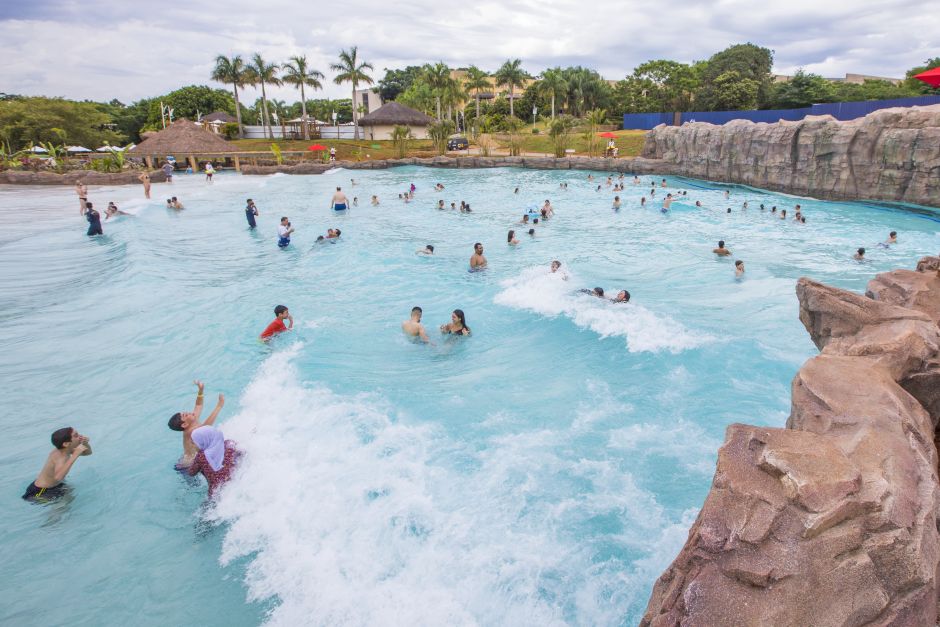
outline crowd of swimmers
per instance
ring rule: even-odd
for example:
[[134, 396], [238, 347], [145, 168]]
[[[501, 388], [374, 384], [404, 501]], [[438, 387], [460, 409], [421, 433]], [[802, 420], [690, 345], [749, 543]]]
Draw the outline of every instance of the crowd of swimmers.
[[[191, 476], [201, 474], [206, 478], [210, 498], [231, 475], [241, 454], [234, 442], [226, 439], [215, 423], [224, 405], [224, 396], [220, 393], [216, 406], [206, 419], [202, 420], [204, 384], [196, 380], [197, 394], [192, 412], [177, 412], [169, 419], [169, 429], [183, 433], [183, 452], [176, 465], [176, 469]], [[89, 438], [69, 426], [53, 431], [51, 438], [53, 448], [36, 478], [26, 489], [23, 499], [45, 502], [67, 493], [65, 478], [78, 459], [92, 454]], [[294, 320], [287, 306], [277, 305], [274, 309], [274, 320], [260, 333], [259, 340], [266, 342], [277, 335], [294, 329]], [[87, 235], [102, 235], [101, 217], [88, 199], [87, 187], [80, 180], [76, 185], [81, 214], [89, 223]], [[416, 305], [401, 326], [404, 335], [425, 343], [432, 343], [422, 322], [423, 309]], [[462, 309], [453, 309], [449, 322], [440, 325], [440, 334], [450, 336], [468, 336], [472, 333]], [[529, 209], [516, 224], [531, 227], [549, 220], [556, 214], [550, 200], [546, 199], [542, 207]], [[630, 292], [622, 288], [610, 299], [602, 287], [578, 290], [589, 296], [621, 304], [630, 302]], [[469, 261], [469, 270], [474, 271], [486, 270], [488, 263], [482, 242], [475, 242]], [[329, 202], [333, 211], [341, 212], [358, 205], [358, 196], [350, 201], [339, 186]], [[287, 248], [295, 231], [288, 217], [283, 216], [277, 230], [277, 247]], [[251, 198], [246, 200], [245, 215], [249, 228], [255, 230], [260, 212]], [[613, 174], [595, 190], [600, 192], [605, 186], [616, 193], [625, 190], [624, 175], [620, 173], [615, 182]], [[668, 213], [676, 197], [685, 198], [689, 192], [682, 190], [664, 195], [661, 212]], [[782, 220], [787, 220], [787, 210], [761, 204], [759, 210]], [[334, 241], [341, 236], [341, 229], [333, 228], [317, 238], [317, 242]], [[127, 214], [111, 202], [106, 209], [104, 220]], [[711, 251], [720, 258], [733, 256], [723, 240]], [[416, 187], [413, 183], [398, 198], [407, 203], [415, 198]], [[552, 260], [549, 271], [567, 280], [560, 261]], [[807, 223], [801, 206], [796, 204], [792, 220], [800, 224]], [[167, 208], [178, 211], [185, 208], [175, 195], [167, 199]], [[734, 275], [740, 279], [745, 273], [744, 260], [738, 259], [734, 261]], [[145, 197], [150, 199], [150, 177], [144, 172], [139, 177], [144, 186]], [[462, 200], [459, 206], [451, 201], [450, 209], [470, 214], [470, 205]], [[887, 247], [898, 242], [897, 231], [891, 231], [886, 241], [877, 245]], [[433, 256], [436, 249], [432, 243], [415, 252], [420, 255]], [[507, 232], [507, 245], [519, 245], [515, 228]], [[206, 180], [211, 182], [214, 171], [211, 162], [205, 165]], [[612, 207], [616, 212], [622, 208], [621, 197], [615, 194]], [[865, 260], [865, 248], [859, 247], [853, 257], [859, 261]], [[650, 181], [650, 198], [656, 198], [657, 181]], [[371, 195], [371, 206], [380, 206], [378, 195]], [[559, 183], [559, 190], [567, 192], [568, 182]], [[437, 209], [446, 210], [445, 200], [437, 202]], [[641, 178], [633, 176], [633, 186], [642, 185]], [[657, 187], [667, 188], [667, 180], [662, 178]], [[437, 183], [433, 190], [444, 191], [444, 184]], [[640, 198], [640, 207], [646, 206], [647, 197]], [[725, 201], [730, 199], [730, 190], [723, 193]], [[594, 182], [594, 174], [587, 174], [587, 181]], [[167, 182], [172, 182], [172, 171], [167, 173]], [[534, 236], [536, 231], [530, 227], [527, 234]], [[702, 208], [702, 201], [696, 201], [694, 206]], [[741, 210], [749, 209], [745, 200]], [[351, 178], [351, 186], [358, 184]]]

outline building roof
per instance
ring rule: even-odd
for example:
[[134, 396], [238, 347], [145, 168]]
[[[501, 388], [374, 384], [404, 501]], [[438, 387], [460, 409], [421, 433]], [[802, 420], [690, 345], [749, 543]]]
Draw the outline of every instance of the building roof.
[[228, 142], [216, 134], [205, 130], [199, 125], [185, 119], [179, 119], [166, 128], [149, 137], [128, 152], [137, 155], [164, 155], [176, 153], [189, 154], [204, 153], [227, 152], [232, 150]]
[[225, 112], [221, 111], [217, 111], [202, 117], [201, 122], [207, 122], [220, 121], [226, 123], [235, 122], [237, 121], [236, 117]]
[[403, 105], [397, 102], [392, 101], [383, 105], [377, 109], [359, 119], [359, 125], [364, 126], [391, 125], [427, 126], [433, 123], [434, 119], [424, 113]]

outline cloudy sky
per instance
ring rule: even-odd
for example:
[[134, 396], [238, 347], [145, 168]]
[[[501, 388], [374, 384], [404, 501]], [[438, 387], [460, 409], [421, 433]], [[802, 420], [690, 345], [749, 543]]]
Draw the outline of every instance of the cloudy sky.
[[[474, 64], [491, 71], [507, 58], [521, 58], [526, 69], [534, 74], [547, 66], [577, 64], [595, 68], [606, 78], [619, 79], [645, 60], [661, 58], [689, 61], [705, 58], [728, 45], [749, 41], [775, 50], [775, 72], [791, 73], [800, 67], [828, 76], [842, 76], [847, 72], [896, 77], [930, 57], [940, 56], [940, 14], [933, 3], [899, 0], [767, 0], [763, 2], [724, 0], [708, 2], [645, 0], [482, 0], [456, 3], [434, 0], [348, 0], [338, 4], [274, 0], [175, 3], [80, 0], [0, 0], [0, 92], [100, 100], [116, 97], [125, 102], [164, 93], [185, 84], [207, 84], [215, 55], [260, 53], [269, 61], [282, 62], [292, 55], [306, 54], [313, 67], [328, 74], [323, 94], [332, 97], [346, 96], [349, 88], [333, 85], [329, 66], [341, 48], [358, 45], [361, 57], [374, 64], [376, 80], [384, 74], [383, 69], [441, 60], [455, 67]], [[268, 94], [293, 101], [297, 93], [284, 87]]]

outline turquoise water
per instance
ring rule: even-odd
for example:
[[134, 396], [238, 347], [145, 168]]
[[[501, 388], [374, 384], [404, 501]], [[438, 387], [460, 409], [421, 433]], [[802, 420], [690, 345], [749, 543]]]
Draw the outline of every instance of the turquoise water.
[[[827, 203], [738, 188], [703, 189], [670, 177], [670, 189], [690, 192], [669, 215], [637, 202], [650, 188], [627, 185], [620, 213], [611, 212], [612, 191], [585, 180], [585, 172], [398, 168], [303, 177], [184, 177], [172, 186], [154, 185], [154, 201], [144, 202], [139, 188], [92, 188], [91, 198], [101, 210], [110, 199], [138, 215], [104, 223], [105, 236], [87, 239], [72, 189], [0, 187], [7, 227], [0, 237], [1, 294], [0, 369], [3, 378], [2, 541], [5, 565], [0, 592], [0, 622], [5, 624], [414, 625], [631, 625], [642, 615], [652, 583], [680, 547], [709, 487], [725, 426], [737, 421], [782, 427], [789, 411], [789, 380], [815, 349], [798, 320], [794, 280], [803, 275], [859, 291], [876, 271], [907, 266], [940, 248], [936, 222], [927, 217], [851, 203]], [[165, 427], [170, 414], [193, 406], [195, 377], [207, 381], [207, 413], [219, 391], [228, 397], [219, 425], [245, 452], [243, 464], [214, 509], [204, 510], [205, 484], [189, 484], [171, 469], [181, 450], [180, 436]], [[95, 454], [79, 460], [69, 476], [72, 498], [46, 507], [18, 500], [46, 456], [50, 431], [67, 424], [91, 436]], [[550, 198], [558, 213], [531, 238], [515, 225], [525, 207]], [[263, 346], [256, 339], [279, 303], [290, 306], [296, 330]], [[413, 305], [421, 305], [435, 346], [410, 344], [398, 329]], [[436, 328], [459, 306], [474, 334], [454, 341], [441, 338]], [[331, 215], [327, 203], [337, 183], [361, 199], [349, 215]], [[612, 305], [575, 292], [596, 286], [632, 292], [631, 305]], [[779, 220], [756, 208], [760, 202], [789, 210], [801, 202], [808, 224]], [[275, 231], [279, 216], [288, 214], [297, 230], [289, 250], [277, 250]], [[474, 241], [483, 242], [490, 269], [472, 274], [465, 271]], [[257, 232], [248, 232], [242, 207], [252, 197], [262, 213]], [[433, 209], [438, 199], [472, 204], [470, 215]], [[313, 244], [329, 226], [344, 231], [336, 244]], [[178, 195], [188, 208], [179, 214], [163, 209], [165, 196]], [[562, 260], [568, 280], [546, 274], [551, 259]], [[734, 257], [717, 260], [710, 251], [723, 238]], [[411, 181], [419, 190], [412, 204], [396, 200]], [[893, 228], [901, 243], [888, 249], [876, 247]], [[735, 280], [732, 263], [746, 260], [746, 279]], [[863, 264], [850, 259], [858, 245], [870, 249]], [[413, 254], [429, 242], [437, 248], [431, 259]], [[519, 247], [506, 246], [507, 229], [516, 227]]]

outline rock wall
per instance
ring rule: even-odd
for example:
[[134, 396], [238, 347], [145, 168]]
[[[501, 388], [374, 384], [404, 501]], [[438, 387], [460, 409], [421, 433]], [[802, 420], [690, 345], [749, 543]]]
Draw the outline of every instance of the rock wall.
[[770, 124], [739, 120], [718, 126], [706, 123], [689, 123], [680, 127], [659, 126], [648, 133], [642, 154], [645, 158], [667, 162], [674, 173], [703, 179], [751, 185], [762, 188], [826, 199], [866, 199], [940, 206], [940, 104], [924, 107], [882, 109], [857, 120], [840, 122], [829, 116], [810, 116], [801, 121], [786, 121]]
[[[47, 171], [34, 172], [30, 171], [8, 170], [0, 172], [0, 184], [45, 185], [73, 185], [80, 180], [89, 185], [106, 185], [141, 184], [138, 178], [142, 171], [129, 171], [117, 173], [106, 173], [94, 171], [75, 170], [60, 174]], [[152, 182], [165, 182], [166, 178], [165, 173], [161, 170], [154, 170], [149, 172]]]
[[938, 567], [940, 560], [938, 456], [935, 438], [940, 412], [940, 257], [927, 257], [918, 264], [919, 271], [899, 270], [875, 276], [865, 297], [801, 278], [796, 285], [801, 319], [821, 353], [803, 364], [792, 384], [792, 409], [785, 430], [734, 424], [728, 427], [711, 489], [681, 553], [656, 582], [641, 625], [645, 627], [750, 625], [783, 626], [935, 626], [938, 614]]

